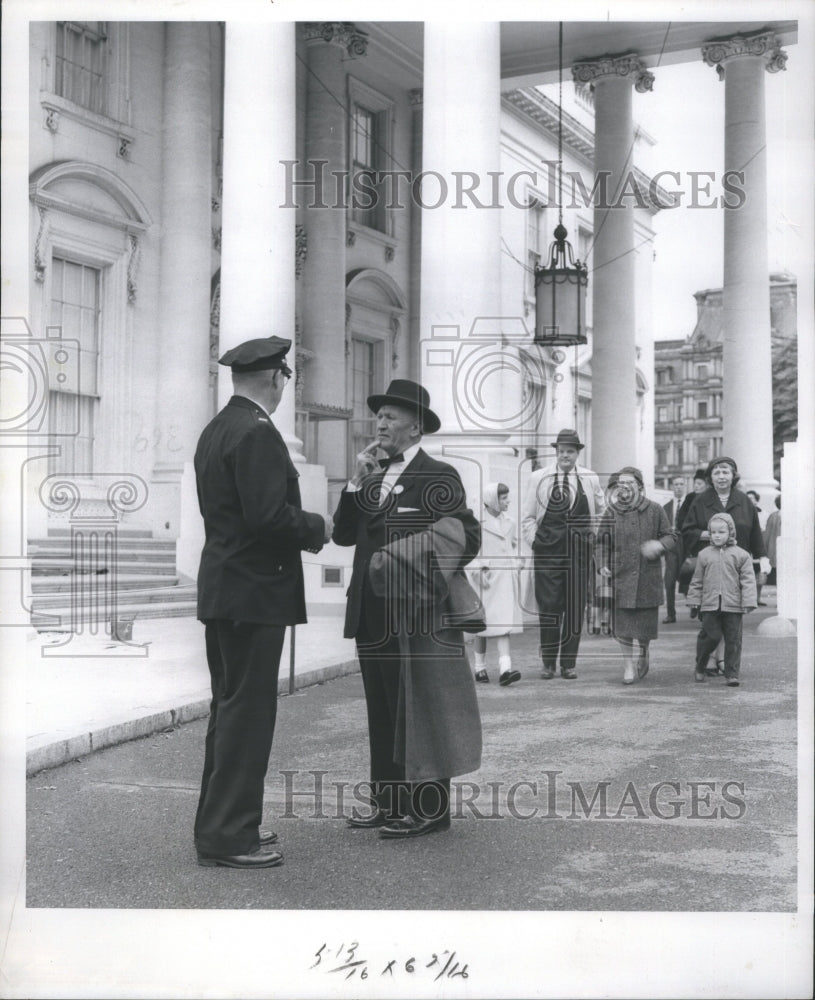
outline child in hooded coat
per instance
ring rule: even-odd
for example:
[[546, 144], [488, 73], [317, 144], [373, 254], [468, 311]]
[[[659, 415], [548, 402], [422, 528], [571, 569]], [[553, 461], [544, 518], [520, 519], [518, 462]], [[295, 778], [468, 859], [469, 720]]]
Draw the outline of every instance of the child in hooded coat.
[[725, 645], [724, 670], [727, 685], [733, 687], [739, 686], [743, 615], [754, 610], [757, 605], [756, 586], [751, 554], [737, 545], [735, 523], [729, 514], [723, 512], [712, 515], [707, 526], [711, 543], [700, 552], [687, 595], [688, 605], [698, 610], [702, 627], [697, 638], [695, 676], [696, 682], [704, 682], [707, 678], [705, 667], [709, 657], [723, 636]]

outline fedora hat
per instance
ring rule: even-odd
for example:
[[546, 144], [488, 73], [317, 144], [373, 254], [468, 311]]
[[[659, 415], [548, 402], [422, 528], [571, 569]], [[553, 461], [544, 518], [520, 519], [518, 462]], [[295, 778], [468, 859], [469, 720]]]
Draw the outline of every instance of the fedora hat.
[[579, 450], [582, 450], [584, 446], [580, 440], [576, 429], [562, 429], [558, 434], [556, 440], [550, 444], [556, 449], [559, 445], [569, 445], [575, 447]]
[[441, 423], [440, 419], [430, 408], [430, 399], [428, 391], [418, 383], [405, 379], [393, 379], [384, 394], [375, 394], [367, 397], [367, 404], [372, 413], [376, 413], [384, 405], [395, 405], [415, 412], [420, 416], [423, 431], [427, 433], [433, 433], [439, 430]]

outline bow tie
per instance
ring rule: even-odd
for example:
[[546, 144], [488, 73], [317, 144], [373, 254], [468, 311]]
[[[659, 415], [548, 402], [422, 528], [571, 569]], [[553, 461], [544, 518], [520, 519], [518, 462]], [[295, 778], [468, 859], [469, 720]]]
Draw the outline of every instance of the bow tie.
[[404, 462], [404, 454], [399, 453], [388, 458], [380, 460], [379, 464], [382, 469], [386, 470], [393, 464], [398, 464]]

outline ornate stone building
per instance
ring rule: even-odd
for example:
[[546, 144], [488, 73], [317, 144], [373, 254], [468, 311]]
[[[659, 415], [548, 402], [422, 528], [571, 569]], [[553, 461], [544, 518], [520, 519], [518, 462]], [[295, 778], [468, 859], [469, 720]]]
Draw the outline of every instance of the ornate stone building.
[[[29, 201], [29, 249], [5, 269], [5, 314], [27, 318], [4, 328], [4, 342], [43, 352], [38, 432], [24, 426], [27, 536], [42, 540], [57, 524], [70, 531], [84, 509], [174, 548], [178, 580], [194, 578], [201, 541], [191, 462], [199, 431], [231, 392], [216, 357], [243, 339], [275, 333], [293, 338], [296, 381], [275, 416], [299, 470], [306, 507], [329, 510], [371, 425], [364, 399], [396, 376], [422, 378], [442, 419], [442, 430], [425, 444], [457, 462], [475, 507], [484, 481], [506, 477], [516, 498], [560, 426], [576, 426], [589, 445], [584, 457], [603, 473], [635, 459], [653, 481], [653, 371], [650, 281], [653, 215], [668, 196], [638, 166], [649, 139], [633, 128], [632, 93], [651, 94], [659, 61], [705, 60], [725, 77], [726, 122], [761, 99], [765, 70], [783, 68], [782, 43], [795, 42], [795, 24], [567, 24], [562, 56], [564, 220], [576, 252], [589, 268], [588, 344], [554, 350], [534, 342], [534, 266], [546, 257], [558, 215], [553, 173], [559, 151], [557, 22], [212, 23], [208, 22], [31, 22], [27, 175], [7, 173], [4, 188]], [[760, 216], [729, 212], [725, 238], [735, 240], [722, 299], [727, 328], [729, 288], [748, 286], [761, 263], [760, 240], [747, 239], [751, 255], [740, 257], [733, 225], [764, 232]], [[307, 568], [311, 604], [341, 603], [348, 554], [329, 546]], [[763, 121], [753, 121], [735, 152], [751, 207], [764, 202]], [[749, 353], [769, 347], [769, 332], [758, 323], [734, 337]], [[760, 440], [750, 452], [756, 478], [771, 475], [771, 457]], [[748, 397], [764, 425], [764, 385], [746, 393], [736, 384], [734, 406]]]
[[[696, 468], [704, 465], [717, 454], [723, 454], [723, 290], [719, 288], [696, 292], [697, 321], [693, 331], [686, 340], [656, 341], [654, 353], [655, 383], [655, 464], [656, 484], [667, 489], [675, 475], [691, 476]], [[771, 273], [769, 285], [771, 326], [774, 363], [779, 351], [797, 339], [797, 280], [787, 273]], [[795, 378], [776, 381], [774, 402], [781, 410], [785, 401], [796, 393]], [[779, 430], [776, 442], [776, 454], [780, 455], [783, 431]], [[741, 455], [733, 455], [741, 465]]]

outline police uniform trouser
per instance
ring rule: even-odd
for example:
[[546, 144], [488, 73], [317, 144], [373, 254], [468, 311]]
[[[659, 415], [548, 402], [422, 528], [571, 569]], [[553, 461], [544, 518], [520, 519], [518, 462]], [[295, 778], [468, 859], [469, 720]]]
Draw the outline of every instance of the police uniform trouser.
[[278, 671], [286, 627], [216, 620], [206, 622], [206, 648], [212, 688], [212, 699], [205, 745], [205, 758], [199, 803], [195, 823], [195, 840], [200, 853], [218, 855], [244, 854], [259, 847], [259, 828], [262, 814], [264, 782], [272, 744], [276, 717]]

